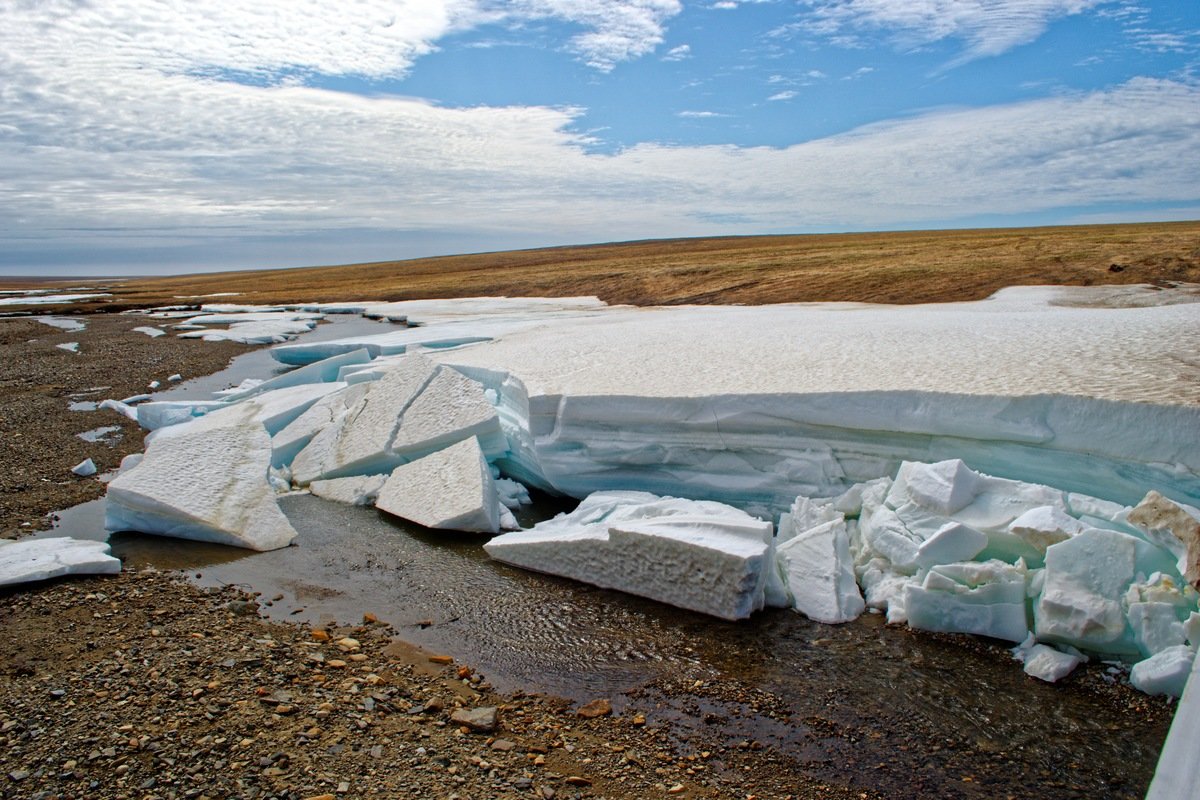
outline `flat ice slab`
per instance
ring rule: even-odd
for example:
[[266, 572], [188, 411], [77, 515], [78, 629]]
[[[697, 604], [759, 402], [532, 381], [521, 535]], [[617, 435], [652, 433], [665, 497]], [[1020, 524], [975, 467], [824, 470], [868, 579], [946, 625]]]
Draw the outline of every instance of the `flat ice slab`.
[[276, 495], [268, 480], [272, 452], [270, 435], [256, 417], [260, 409], [250, 402], [227, 410], [221, 414], [165, 429], [150, 444], [140, 462], [108, 483], [105, 527], [109, 530], [130, 530], [232, 545], [257, 550], [272, 550], [288, 545], [297, 534], [276, 503]]
[[379, 491], [374, 505], [379, 509], [430, 528], [478, 532], [495, 533], [500, 530], [501, 505], [491, 474], [490, 468], [476, 439], [472, 437], [447, 448], [396, 468]]
[[763, 607], [770, 570], [775, 569], [772, 544], [773, 525], [720, 503], [657, 496], [642, 492], [598, 492], [586, 498], [574, 512], [540, 523], [532, 529], [505, 534], [484, 545], [490, 556], [503, 562], [649, 598], [683, 608], [731, 620], [744, 618]]
[[115, 574], [121, 571], [121, 561], [111, 555], [108, 543], [62, 537], [0, 542], [0, 587], [48, 579], [70, 574]]

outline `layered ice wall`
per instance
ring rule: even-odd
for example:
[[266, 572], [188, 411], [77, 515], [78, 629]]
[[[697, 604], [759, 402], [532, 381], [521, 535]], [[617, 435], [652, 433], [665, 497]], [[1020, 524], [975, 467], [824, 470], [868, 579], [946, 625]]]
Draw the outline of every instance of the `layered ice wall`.
[[580, 497], [593, 491], [634, 487], [654, 493], [720, 500], [757, 513], [778, 514], [799, 495], [833, 497], [857, 482], [894, 474], [902, 460], [933, 462], [960, 457], [976, 470], [1134, 504], [1151, 488], [1194, 505], [1200, 500], [1200, 376], [1193, 354], [1200, 351], [1200, 307], [1193, 303], [1120, 308], [1069, 305], [1098, 295], [1058, 288], [1009, 289], [984, 302], [905, 307], [846, 304], [622, 309], [515, 330], [491, 342], [435, 355], [496, 391], [511, 452], [504, 471], [535, 485]]

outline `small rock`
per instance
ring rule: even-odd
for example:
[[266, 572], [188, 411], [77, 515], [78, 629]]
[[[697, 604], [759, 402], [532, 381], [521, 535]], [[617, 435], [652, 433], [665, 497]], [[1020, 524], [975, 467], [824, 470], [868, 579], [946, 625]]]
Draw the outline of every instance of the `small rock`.
[[363, 625], [378, 623], [378, 619], [376, 615], [372, 613], [368, 612], [363, 614]]
[[256, 614], [259, 609], [259, 604], [253, 601], [237, 600], [233, 600], [226, 604], [226, 608], [231, 612], [238, 615], [247, 615]]
[[506, 739], [497, 739], [491, 743], [491, 749], [503, 752], [507, 752], [513, 750], [516, 746], [514, 742]]
[[590, 786], [593, 781], [581, 776], [568, 776], [565, 780], [566, 783], [573, 786]]
[[602, 698], [591, 701], [578, 709], [577, 714], [583, 718], [591, 719], [612, 714], [612, 709], [611, 702], [607, 699]]
[[354, 652], [360, 649], [361, 646], [359, 641], [353, 638], [345, 637], [336, 642], [337, 647], [345, 652]]
[[315, 641], [330, 641], [330, 636], [328, 632], [322, 629], [315, 629], [311, 631], [311, 638]]
[[474, 709], [456, 709], [451, 716], [451, 722], [464, 726], [475, 732], [490, 732], [495, 729], [497, 722], [497, 707], [479, 707]]
[[676, 783], [667, 790], [667, 794], [679, 794], [685, 791], [685, 786], [680, 783]]
[[429, 662], [442, 665], [449, 665], [453, 663], [453, 657], [446, 655], [432, 655], [427, 658]]
[[9, 773], [9, 778], [16, 783], [24, 780], [30, 776], [30, 772], [26, 770], [15, 770]]

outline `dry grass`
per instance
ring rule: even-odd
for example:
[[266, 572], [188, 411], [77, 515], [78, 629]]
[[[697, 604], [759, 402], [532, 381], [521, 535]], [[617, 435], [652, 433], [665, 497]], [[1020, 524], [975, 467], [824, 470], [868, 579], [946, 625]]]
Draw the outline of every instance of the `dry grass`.
[[265, 303], [352, 300], [391, 300], [485, 295], [530, 296], [595, 295], [611, 303], [652, 304], [713, 303], [763, 303], [843, 300], [899, 304], [980, 299], [1005, 286], [1035, 284], [1095, 285], [1183, 281], [1200, 283], [1200, 222], [1041, 228], [663, 240], [505, 252], [353, 265], [195, 275], [130, 281], [117, 287], [114, 302], [96, 306], [98, 310], [180, 302], [175, 297], [239, 291], [238, 302]]

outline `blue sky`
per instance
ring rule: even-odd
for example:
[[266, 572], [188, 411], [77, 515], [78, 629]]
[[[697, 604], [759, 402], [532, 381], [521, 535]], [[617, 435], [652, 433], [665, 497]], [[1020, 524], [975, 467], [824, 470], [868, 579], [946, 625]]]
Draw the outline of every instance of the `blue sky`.
[[1200, 218], [1200, 3], [1079, 0], [782, 0], [682, 2], [678, 0], [403, 0], [399, 2], [108, 0], [102, 3], [0, 0], [0, 274], [135, 274], [339, 263], [524, 247], [662, 237]]

